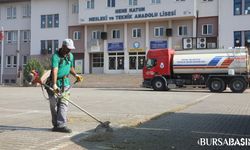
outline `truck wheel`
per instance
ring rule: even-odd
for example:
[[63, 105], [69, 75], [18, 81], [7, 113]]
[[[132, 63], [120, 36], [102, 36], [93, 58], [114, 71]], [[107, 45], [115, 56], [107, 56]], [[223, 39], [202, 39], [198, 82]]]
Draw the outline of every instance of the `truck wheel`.
[[224, 81], [222, 79], [218, 78], [214, 78], [210, 79], [209, 85], [209, 89], [211, 92], [215, 92], [220, 93], [225, 90], [226, 86]]
[[153, 80], [152, 85], [153, 89], [156, 91], [162, 91], [167, 90], [167, 88], [164, 80], [160, 78], [157, 78]]
[[235, 78], [231, 80], [229, 86], [232, 92], [235, 93], [240, 93], [244, 92], [247, 87], [247, 85], [246, 81], [242, 78]]

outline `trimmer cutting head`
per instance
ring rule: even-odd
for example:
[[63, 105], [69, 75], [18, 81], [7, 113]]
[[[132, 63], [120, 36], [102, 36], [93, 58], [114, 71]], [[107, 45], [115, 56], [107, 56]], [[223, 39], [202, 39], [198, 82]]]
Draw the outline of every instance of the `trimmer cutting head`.
[[100, 122], [100, 124], [95, 128], [95, 132], [101, 133], [106, 132], [113, 132], [113, 130], [110, 126], [110, 121], [106, 121], [104, 122]]

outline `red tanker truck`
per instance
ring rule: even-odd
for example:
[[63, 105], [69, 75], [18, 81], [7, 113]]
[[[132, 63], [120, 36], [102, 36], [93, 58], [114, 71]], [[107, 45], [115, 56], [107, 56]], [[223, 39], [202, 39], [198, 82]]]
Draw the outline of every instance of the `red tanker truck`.
[[228, 87], [235, 93], [241, 93], [245, 91], [249, 84], [249, 59], [248, 50], [244, 48], [238, 48], [234, 49], [227, 49], [205, 50], [177, 51], [170, 49], [159, 49], [149, 50], [147, 54], [147, 59], [145, 65], [143, 69], [143, 87], [152, 88], [157, 91], [168, 90], [174, 88], [182, 88], [190, 86], [195, 87], [208, 87], [211, 92], [222, 92]]

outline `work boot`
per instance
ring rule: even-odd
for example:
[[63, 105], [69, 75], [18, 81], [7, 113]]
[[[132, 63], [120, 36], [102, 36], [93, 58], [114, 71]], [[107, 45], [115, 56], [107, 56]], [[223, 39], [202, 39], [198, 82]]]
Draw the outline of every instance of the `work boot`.
[[57, 132], [70, 133], [72, 132], [72, 130], [66, 127], [66, 126], [64, 127], [54, 127], [52, 130], [52, 131]]

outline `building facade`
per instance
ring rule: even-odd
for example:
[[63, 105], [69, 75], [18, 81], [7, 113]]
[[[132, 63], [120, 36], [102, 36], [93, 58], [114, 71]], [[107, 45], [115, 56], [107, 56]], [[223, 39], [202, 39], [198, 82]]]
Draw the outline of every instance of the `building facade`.
[[219, 35], [220, 47], [226, 47], [224, 48], [231, 47], [235, 47], [244, 46], [249, 48], [250, 46], [250, 21], [248, 21], [250, 18], [250, 0], [234, 0], [230, 3], [227, 3], [227, 0], [220, 0], [219, 3], [220, 8], [219, 11], [219, 22], [220, 26]]
[[48, 61], [51, 55], [60, 47], [63, 40], [68, 37], [73, 39], [76, 47], [72, 52], [75, 57], [75, 62], [76, 68], [79, 73], [106, 73], [110, 74], [131, 73], [141, 73], [144, 63], [146, 54], [149, 49], [168, 48], [172, 48], [178, 50], [203, 49], [225, 48], [235, 46], [249, 46], [249, 38], [250, 22], [245, 21], [250, 19], [249, 15], [250, 7], [249, 0], [122, 0], [18, 0], [8, 1], [4, 0], [0, 0], [0, 26], [4, 26], [5, 34], [4, 53], [4, 80], [10, 82], [14, 82], [22, 65], [26, 63], [27, 59], [27, 55], [42, 60]]
[[1, 52], [2, 54], [2, 44], [4, 45], [4, 49], [3, 56], [1, 55], [1, 61], [3, 64], [0, 63], [2, 68], [0, 73], [2, 78], [2, 82], [7, 84], [10, 83], [16, 83], [18, 78], [20, 78], [20, 72], [23, 68], [27, 62], [28, 56], [30, 56], [30, 44], [31, 40], [30, 36], [31, 32], [31, 5], [30, 1], [20, 0], [16, 0], [15, 2], [5, 1], [0, 1], [0, 27], [3, 27], [4, 31], [4, 42], [5, 43], [1, 42]]

